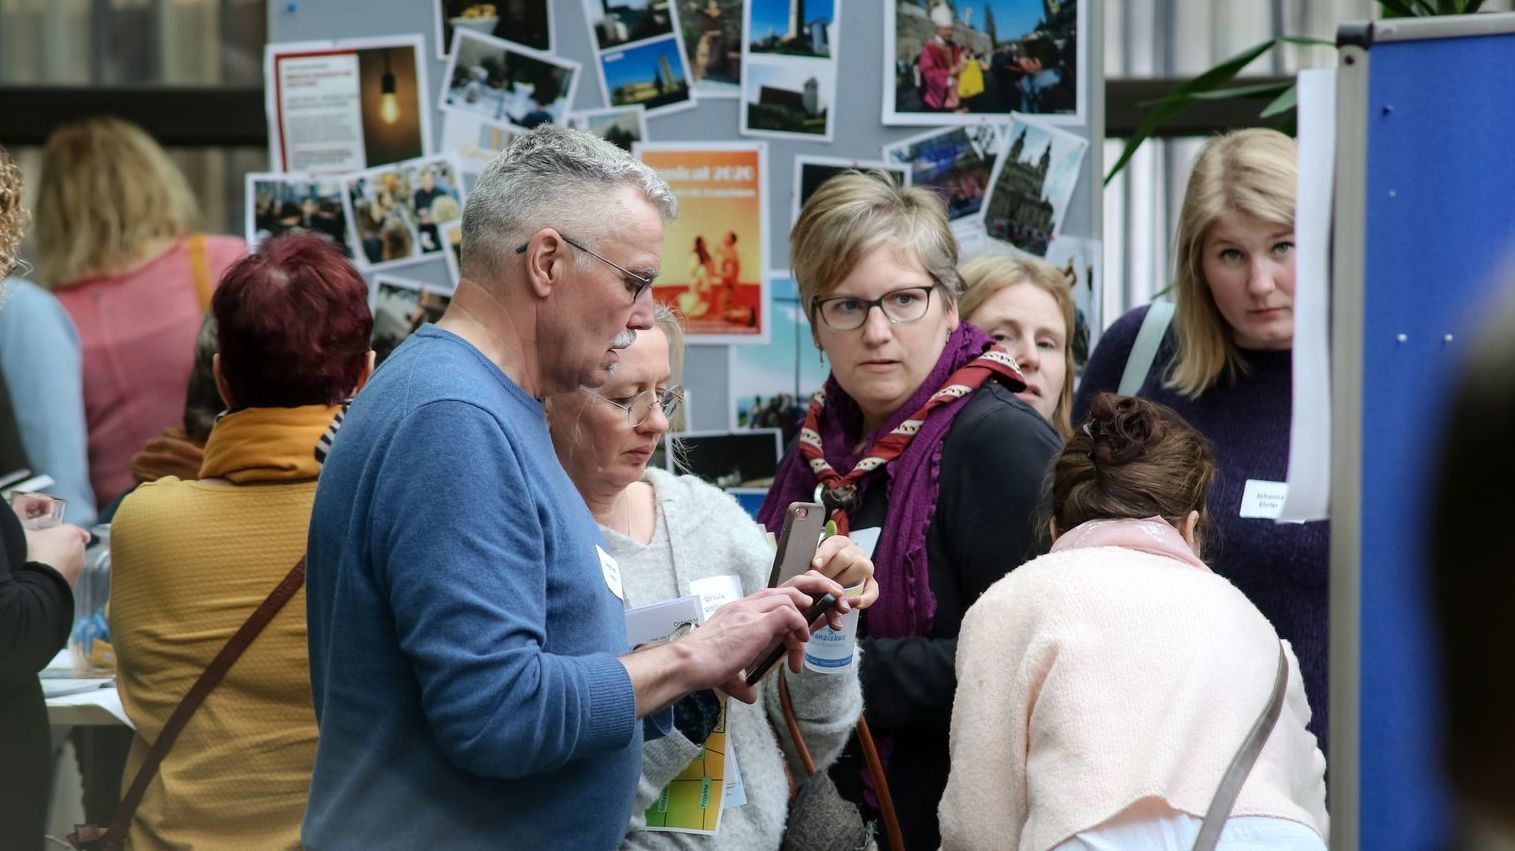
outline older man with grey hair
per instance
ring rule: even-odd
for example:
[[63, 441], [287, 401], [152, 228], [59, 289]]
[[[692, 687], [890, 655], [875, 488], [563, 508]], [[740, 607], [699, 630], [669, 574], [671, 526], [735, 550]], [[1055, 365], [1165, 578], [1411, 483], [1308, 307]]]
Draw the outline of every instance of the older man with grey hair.
[[556, 459], [544, 420], [543, 397], [606, 382], [623, 348], [652, 323], [651, 283], [659, 268], [664, 224], [677, 214], [668, 186], [648, 167], [592, 135], [545, 126], [515, 139], [482, 174], [464, 209], [461, 282], [440, 324], [421, 328], [393, 353], [354, 401], [327, 460], [314, 506], [308, 545], [308, 602], [311, 682], [320, 735], [302, 839], [308, 847], [613, 849], [625, 829], [641, 764], [642, 723], [688, 693], [717, 686], [748, 702], [756, 697], [741, 670], [777, 639], [796, 653], [809, 632], [800, 608], [810, 600], [792, 588], [766, 591], [725, 606], [703, 627], [677, 641], [628, 653], [618, 567], [601, 546], [596, 524]]

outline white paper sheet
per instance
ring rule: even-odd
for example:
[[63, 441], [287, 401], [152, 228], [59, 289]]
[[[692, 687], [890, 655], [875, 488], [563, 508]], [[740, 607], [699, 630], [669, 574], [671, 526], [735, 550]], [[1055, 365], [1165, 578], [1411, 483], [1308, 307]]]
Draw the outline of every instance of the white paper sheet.
[[1298, 135], [1299, 157], [1295, 228], [1295, 278], [1292, 417], [1286, 499], [1278, 522], [1321, 520], [1328, 516], [1330, 476], [1331, 404], [1329, 329], [1330, 280], [1330, 236], [1334, 178], [1336, 69], [1301, 70], [1298, 79]]

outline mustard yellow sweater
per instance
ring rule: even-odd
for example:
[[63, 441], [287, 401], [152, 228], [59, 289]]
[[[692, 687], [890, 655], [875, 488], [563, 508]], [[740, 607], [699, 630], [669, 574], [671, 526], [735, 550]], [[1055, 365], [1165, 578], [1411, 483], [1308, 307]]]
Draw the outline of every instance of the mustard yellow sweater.
[[[319, 468], [313, 454], [317, 441], [337, 409], [310, 405], [302, 408], [253, 408], [226, 416], [217, 424], [207, 444], [200, 482], [167, 478], [142, 486], [124, 501], [113, 523], [110, 627], [116, 650], [120, 696], [137, 732], [123, 780], [123, 792], [179, 701], [222, 646], [303, 554]], [[192, 718], [158, 772], [134, 818], [129, 839], [133, 848], [297, 849], [317, 738], [309, 685], [305, 595], [302, 589], [275, 617]]]

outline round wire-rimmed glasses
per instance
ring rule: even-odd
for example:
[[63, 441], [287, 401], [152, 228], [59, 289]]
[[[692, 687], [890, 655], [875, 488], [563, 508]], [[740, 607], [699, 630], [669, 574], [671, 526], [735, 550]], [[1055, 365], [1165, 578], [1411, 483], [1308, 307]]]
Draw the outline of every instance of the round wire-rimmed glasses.
[[623, 402], [602, 395], [586, 388], [582, 388], [584, 392], [600, 400], [626, 411], [629, 426], [638, 428], [645, 424], [650, 416], [655, 404], [661, 408], [666, 419], [671, 421], [682, 402], [683, 387], [675, 386], [661, 391], [651, 390], [636, 394]]

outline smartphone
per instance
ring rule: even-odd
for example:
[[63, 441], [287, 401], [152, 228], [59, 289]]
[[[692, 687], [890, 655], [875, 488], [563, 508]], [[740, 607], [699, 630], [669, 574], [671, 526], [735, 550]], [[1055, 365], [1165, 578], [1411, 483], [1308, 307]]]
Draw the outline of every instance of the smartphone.
[[824, 508], [820, 503], [794, 502], [787, 509], [767, 587], [776, 587], [784, 582], [809, 570], [826, 521]]
[[[781, 639], [771, 646], [759, 662], [746, 677], [747, 684], [755, 686], [783, 656], [786, 649]], [[813, 631], [817, 622], [836, 604], [836, 597], [828, 592], [814, 602], [804, 616]]]

